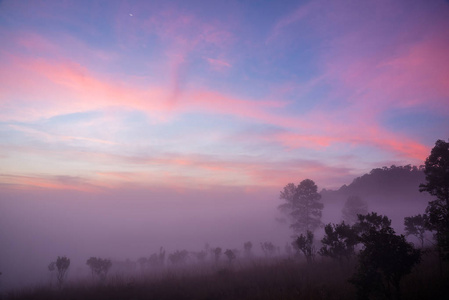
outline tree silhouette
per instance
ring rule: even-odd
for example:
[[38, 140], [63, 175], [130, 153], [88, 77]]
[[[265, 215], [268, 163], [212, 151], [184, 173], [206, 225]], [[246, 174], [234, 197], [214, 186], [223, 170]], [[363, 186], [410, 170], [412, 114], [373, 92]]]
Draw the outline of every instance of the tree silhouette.
[[368, 299], [370, 294], [377, 296], [381, 298], [390, 299], [392, 295], [392, 286], [397, 297], [400, 298], [400, 282], [403, 276], [411, 272], [411, 270], [420, 260], [421, 252], [414, 248], [412, 244], [408, 243], [403, 235], [396, 235], [390, 225], [391, 221], [386, 217], [375, 214], [370, 214], [365, 216], [359, 215], [359, 223], [364, 223], [357, 227], [361, 229], [359, 239], [363, 247], [358, 256], [359, 263], [357, 271], [349, 281], [356, 286], [359, 299]]
[[358, 238], [356, 230], [343, 222], [339, 224], [329, 224], [325, 226], [325, 235], [321, 241], [323, 245], [319, 252], [320, 255], [327, 256], [340, 261], [345, 257], [348, 261], [355, 253], [355, 247], [358, 243]]
[[276, 251], [276, 247], [272, 244], [274, 243], [269, 242], [265, 242], [260, 244], [261, 246], [261, 248], [264, 253], [265, 257], [270, 257], [274, 256], [274, 255]]
[[357, 215], [360, 214], [364, 215], [368, 213], [368, 207], [367, 203], [357, 196], [351, 196], [347, 198], [347, 199], [342, 210], [342, 217], [343, 221], [347, 224], [352, 225], [357, 222], [358, 218]]
[[391, 228], [391, 220], [386, 216], [379, 215], [375, 212], [371, 212], [371, 213], [364, 215], [359, 214], [358, 217], [358, 221], [355, 225], [354, 223], [354, 228], [359, 235], [365, 234], [371, 231], [378, 231], [382, 229], [386, 229]]
[[245, 255], [247, 258], [252, 257], [252, 249], [253, 245], [251, 241], [248, 241], [244, 243], [244, 251]]
[[315, 253], [315, 249], [313, 245], [314, 234], [310, 231], [307, 231], [306, 235], [301, 234], [301, 235], [296, 238], [292, 244], [295, 249], [297, 253], [302, 252], [306, 258], [307, 262], [309, 263], [314, 260]]
[[70, 259], [64, 256], [60, 257], [58, 256], [57, 260], [55, 262], [51, 262], [48, 267], [49, 271], [53, 272], [54, 271], [56, 270], [56, 274], [57, 282], [59, 288], [63, 288], [62, 287], [70, 265]]
[[[106, 279], [108, 271], [112, 265], [112, 264], [111, 260], [107, 259], [98, 258], [94, 257], [90, 257], [86, 262], [86, 264], [90, 267], [92, 276], [93, 279], [95, 274], [102, 282]], [[143, 262], [140, 258], [138, 263], [142, 264]], [[146, 263], [146, 258], [145, 261]]]
[[424, 172], [426, 176], [426, 183], [420, 185], [420, 192], [426, 191], [431, 195], [436, 197], [436, 199], [429, 202], [426, 211], [428, 217], [427, 224], [428, 229], [436, 232], [435, 235], [440, 255], [444, 260], [449, 260], [449, 143], [442, 140], [437, 140], [427, 160], [426, 158]]
[[215, 263], [218, 263], [219, 260], [221, 255], [222, 249], [219, 247], [215, 247], [217, 248], [212, 249], [213, 255], [214, 253]]
[[175, 252], [169, 255], [169, 259], [172, 264], [175, 265], [183, 264], [186, 262], [188, 255], [188, 251], [186, 250], [181, 250], [183, 251], [176, 250]]
[[196, 258], [197, 258], [198, 262], [203, 263], [205, 261], [207, 254], [208, 253], [204, 250], [200, 250], [202, 251], [196, 252], [193, 253]]
[[404, 223], [406, 236], [412, 235], [417, 237], [419, 240], [421, 244], [421, 248], [423, 248], [424, 240], [424, 236], [427, 229], [427, 225], [428, 221], [427, 215], [423, 215], [419, 214], [419, 215], [404, 218]]
[[229, 249], [228, 249], [223, 253], [227, 256], [228, 260], [230, 266], [231, 265], [233, 260], [237, 257], [236, 256], [234, 252], [235, 251], [233, 251]]
[[163, 266], [165, 261], [165, 257], [166, 253], [164, 248], [160, 246], [159, 253], [153, 253], [148, 259], [148, 263], [151, 267], [155, 268], [159, 268]]
[[317, 186], [311, 179], [304, 179], [297, 187], [292, 183], [287, 184], [284, 188], [284, 190], [280, 192], [280, 199], [285, 200], [286, 203], [281, 204], [278, 208], [289, 216], [291, 223], [290, 227], [297, 233], [307, 234], [308, 230], [312, 232], [321, 225], [321, 219], [323, 204], [319, 202], [322, 196], [317, 191]]
[[147, 269], [149, 259], [145, 257], [141, 257], [136, 261], [138, 262], [140, 266], [143, 271]]

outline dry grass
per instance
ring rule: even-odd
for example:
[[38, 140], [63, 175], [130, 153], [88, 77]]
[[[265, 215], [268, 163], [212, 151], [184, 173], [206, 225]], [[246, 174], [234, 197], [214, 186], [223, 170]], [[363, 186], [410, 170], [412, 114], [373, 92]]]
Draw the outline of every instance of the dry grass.
[[[244, 265], [228, 267], [204, 266], [200, 268], [194, 268], [178, 270], [167, 270], [158, 274], [141, 275], [137, 277], [123, 276], [112, 276], [105, 284], [93, 284], [87, 281], [67, 284], [62, 290], [58, 290], [45, 287], [23, 290], [4, 295], [4, 299], [13, 300], [32, 299], [39, 300], [48, 299], [75, 300], [80, 299], [91, 300], [115, 299], [119, 300], [161, 299], [201, 299], [206, 300], [211, 299], [274, 299], [311, 299], [315, 300], [355, 299], [355, 289], [347, 280], [352, 274], [354, 270], [354, 262], [344, 265], [330, 261], [317, 259], [320, 261], [308, 264], [291, 260], [259, 261]], [[408, 276], [402, 282], [403, 299], [449, 299], [448, 276], [447, 264], [443, 266], [441, 274], [438, 265], [438, 261], [434, 255], [427, 255], [419, 266]]]

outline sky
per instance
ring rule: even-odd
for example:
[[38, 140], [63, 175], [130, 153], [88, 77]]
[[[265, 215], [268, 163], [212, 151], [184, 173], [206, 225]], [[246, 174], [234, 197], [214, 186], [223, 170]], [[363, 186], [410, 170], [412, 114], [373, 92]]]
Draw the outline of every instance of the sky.
[[149, 187], [212, 189], [218, 187], [270, 187], [279, 189], [287, 183], [309, 178], [324, 188], [335, 188], [376, 167], [423, 163], [437, 139], [446, 139], [449, 134], [449, 3], [445, 1], [96, 1], [7, 1], [0, 1], [0, 183], [8, 188], [41, 188], [98, 192], [110, 188]]
[[[449, 2], [441, 0], [303, 1], [228, 0], [224, 1], [23, 1], [0, 0], [0, 207], [0, 269], [4, 285], [36, 280], [51, 260], [65, 254], [81, 267], [85, 258], [94, 255], [112, 258], [136, 258], [158, 250], [161, 245], [172, 250], [181, 247], [197, 249], [205, 243], [239, 248], [246, 241], [284, 243], [292, 233], [275, 221], [280, 190], [289, 182], [297, 183], [307, 178], [314, 180], [319, 188], [335, 189], [374, 168], [393, 165], [422, 165], [437, 139], [449, 139]], [[338, 215], [341, 209], [335, 205], [324, 208], [323, 216]]]

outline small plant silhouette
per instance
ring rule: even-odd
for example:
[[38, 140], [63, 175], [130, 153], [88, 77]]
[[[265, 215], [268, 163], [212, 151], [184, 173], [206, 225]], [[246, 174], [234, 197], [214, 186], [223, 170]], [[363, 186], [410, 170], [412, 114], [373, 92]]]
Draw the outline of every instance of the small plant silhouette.
[[111, 261], [112, 260], [93, 257], [90, 257], [86, 262], [86, 264], [90, 267], [92, 275], [93, 279], [95, 274], [102, 282], [106, 279], [108, 271], [112, 265]]
[[237, 257], [236, 256], [234, 252], [235, 251], [233, 251], [229, 249], [228, 249], [223, 253], [227, 256], [228, 260], [230, 266], [231, 265], [233, 260]]

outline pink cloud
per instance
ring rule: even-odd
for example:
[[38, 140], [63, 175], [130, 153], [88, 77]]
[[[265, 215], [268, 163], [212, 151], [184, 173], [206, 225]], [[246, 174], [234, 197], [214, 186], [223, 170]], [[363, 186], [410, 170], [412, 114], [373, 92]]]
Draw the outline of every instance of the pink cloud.
[[[250, 117], [264, 122], [289, 124], [298, 122], [293, 119], [289, 119], [266, 111], [267, 109], [284, 107], [285, 103], [281, 101], [256, 101], [233, 98], [226, 95], [205, 90], [184, 91], [181, 95], [175, 91], [176, 98], [181, 97], [182, 101], [173, 101], [173, 91], [166, 87], [141, 87], [107, 78], [103, 78], [93, 73], [86, 68], [76, 63], [68, 61], [52, 61], [41, 59], [33, 59], [11, 56], [12, 64], [7, 65], [0, 72], [0, 78], [5, 78], [7, 84], [0, 85], [0, 89], [3, 93], [2, 101], [8, 101], [23, 90], [28, 105], [32, 106], [36, 102], [35, 97], [39, 98], [39, 107], [47, 106], [50, 110], [32, 110], [36, 117], [50, 116], [78, 111], [86, 111], [115, 106], [144, 111], [149, 114], [158, 117], [166, 115], [172, 112], [199, 110], [215, 113], [231, 114], [244, 118]], [[4, 111], [3, 119], [10, 119], [16, 117], [9, 112]], [[30, 114], [19, 118], [29, 118]], [[16, 114], [22, 114], [25, 112], [21, 111]]]
[[284, 133], [277, 134], [273, 137], [284, 145], [289, 148], [310, 148], [321, 149], [327, 147], [332, 143], [339, 139], [336, 137], [327, 136], [311, 135], [307, 135], [292, 133], [288, 133], [284, 132]]
[[53, 55], [61, 52], [60, 46], [56, 45], [57, 44], [51, 42], [46, 38], [41, 35], [31, 32], [23, 32], [15, 35], [11, 37], [17, 45], [29, 51], [33, 51], [33, 54], [38, 53], [44, 53], [48, 55]]
[[[5, 84], [0, 85], [3, 96], [0, 98], [4, 103], [8, 103], [18, 95], [23, 94], [20, 101], [26, 101], [26, 107], [31, 107], [30, 111], [16, 111], [17, 115], [3, 110], [2, 119], [51, 117], [51, 116], [79, 111], [86, 111], [115, 106], [121, 106], [133, 109], [142, 109], [151, 114], [156, 115], [162, 111], [167, 111], [167, 90], [157, 87], [150, 87], [146, 89], [130, 86], [125, 83], [103, 78], [97, 77], [84, 67], [76, 63], [70, 62], [57, 62], [40, 59], [31, 59], [12, 57], [13, 65], [8, 65], [0, 71], [0, 78], [8, 78]], [[17, 106], [15, 102], [10, 102], [11, 107]]]
[[[382, 3], [374, 2], [367, 6], [357, 5], [355, 1], [346, 7], [335, 2], [332, 7], [332, 11], [323, 7], [324, 16], [330, 23], [314, 24], [321, 27], [319, 31], [324, 34], [328, 29], [334, 34], [330, 39], [328, 51], [322, 55], [323, 71], [327, 80], [334, 86], [333, 97], [346, 97], [351, 104], [370, 111], [378, 115], [391, 108], [408, 108], [413, 107], [421, 109], [448, 112], [447, 99], [449, 95], [449, 89], [446, 83], [449, 77], [449, 60], [446, 54], [449, 50], [449, 12], [446, 4], [436, 2], [431, 5], [424, 4], [406, 8], [408, 12], [399, 16], [395, 13], [405, 2], [398, 1], [394, 3], [386, 2]], [[369, 7], [378, 14], [363, 22], [359, 20]], [[382, 16], [385, 25], [381, 26], [377, 16]], [[346, 19], [346, 25], [338, 25], [342, 19]], [[354, 23], [358, 24], [349, 30], [347, 26]], [[364, 8], [363, 12], [355, 13], [356, 9]], [[337, 24], [330, 28], [328, 24]]]
[[[422, 162], [428, 154], [430, 149], [408, 136], [387, 130], [382, 123], [383, 114], [392, 109], [413, 109], [425, 112], [448, 113], [449, 86], [449, 56], [449, 15], [446, 4], [442, 3], [424, 7], [409, 7], [407, 13], [398, 17], [396, 13], [403, 3], [375, 2], [363, 5], [356, 1], [350, 1], [344, 4], [337, 2], [330, 3], [316, 2], [314, 7], [309, 8], [320, 10], [322, 19], [305, 18], [308, 14], [306, 7], [302, 6], [296, 11], [280, 20], [273, 30], [278, 33], [287, 27], [303, 20], [316, 34], [326, 38], [327, 45], [326, 52], [321, 54], [323, 73], [311, 81], [331, 88], [327, 97], [316, 109], [304, 117], [309, 123], [309, 129], [304, 131], [299, 127], [289, 127], [287, 132], [272, 136], [287, 147], [308, 145], [317, 149], [338, 143], [345, 143], [351, 145], [368, 145]], [[373, 18], [363, 19], [365, 15], [374, 11]], [[335, 102], [342, 103], [338, 109], [328, 107], [334, 107]], [[379, 22], [376, 16], [382, 16], [383, 21]], [[395, 29], [386, 32], [386, 27]], [[313, 120], [320, 125], [313, 126]]]
[[[86, 189], [99, 191], [115, 187], [126, 186], [142, 187], [161, 186], [181, 188], [207, 188], [217, 186], [263, 186], [278, 187], [297, 178], [314, 176], [325, 185], [335, 182], [334, 173], [329, 170], [336, 168], [324, 164], [305, 160], [284, 160], [280, 161], [246, 157], [227, 157], [211, 155], [188, 155], [180, 153], [162, 153], [155, 155], [127, 156], [87, 150], [79, 151], [69, 148], [56, 151], [23, 147], [8, 150], [16, 154], [25, 153], [34, 157], [44, 156], [51, 157], [55, 162], [75, 160], [83, 165], [89, 165], [89, 169], [83, 173], [82, 169], [77, 170], [81, 177], [70, 180], [62, 180], [66, 177], [58, 177], [46, 174], [25, 174], [21, 176], [8, 176], [2, 179], [3, 183], [14, 184], [20, 186], [34, 186], [53, 189], [74, 189], [79, 190]], [[321, 175], [311, 172], [315, 171], [324, 171]], [[64, 168], [58, 171], [64, 173]], [[6, 159], [15, 159], [11, 157]]]
[[101, 190], [96, 186], [80, 180], [76, 178], [72, 178], [61, 176], [56, 176], [38, 175], [34, 176], [12, 175], [4, 175], [0, 174], [0, 178], [1, 184], [5, 184], [11, 189], [19, 189], [24, 190], [36, 188], [44, 189], [59, 190], [73, 190], [87, 192], [98, 192]]
[[78, 141], [83, 141], [100, 144], [112, 145], [116, 145], [117, 143], [108, 140], [88, 137], [82, 136], [75, 136], [65, 135], [51, 134], [43, 131], [37, 130], [27, 126], [17, 125], [8, 125], [8, 127], [14, 130], [22, 132], [27, 134], [35, 138], [48, 141], [69, 141], [73, 140]]
[[[379, 137], [393, 134], [380, 129], [372, 115], [373, 111], [358, 105], [349, 111], [342, 110], [332, 116], [325, 112], [314, 112], [301, 119], [284, 116], [270, 111], [284, 108], [288, 103], [280, 101], [258, 101], [244, 100], [209, 91], [187, 91], [183, 93], [181, 100], [175, 103], [169, 101], [171, 92], [165, 88], [157, 87], [142, 88], [98, 76], [76, 63], [14, 58], [14, 67], [6, 66], [0, 73], [0, 77], [6, 78], [7, 84], [0, 87], [3, 92], [3, 101], [7, 102], [19, 90], [26, 90], [29, 99], [27, 105], [32, 108], [29, 112], [18, 111], [16, 115], [5, 109], [1, 118], [8, 120], [12, 118], [27, 119], [35, 117], [51, 116], [78, 111], [89, 111], [114, 106], [143, 111], [159, 118], [164, 118], [170, 114], [192, 111], [201, 111], [213, 114], [225, 114], [291, 129], [292, 134], [280, 134], [273, 139], [290, 148], [311, 147], [326, 147], [337, 142], [363, 143], [374, 144], [382, 148], [388, 147], [393, 150], [414, 158], [425, 158], [426, 147], [415, 143], [417, 147], [409, 147], [411, 141], [395, 136], [387, 139]], [[345, 128], [341, 121], [351, 120], [352, 128]], [[39, 102], [32, 99], [39, 96]], [[35, 107], [48, 107], [40, 110]], [[13, 108], [15, 103], [9, 103]], [[359, 115], [364, 112], [368, 115]], [[20, 88], [16, 87], [20, 82]]]
[[231, 64], [225, 61], [217, 59], [207, 58], [206, 59], [208, 63], [209, 63], [212, 68], [213, 69], [217, 71], [221, 71], [223, 70], [231, 67]]
[[[347, 108], [334, 112], [322, 105], [316, 110], [300, 118], [284, 115], [285, 110], [289, 108], [289, 103], [281, 100], [267, 101], [245, 99], [204, 89], [185, 90], [183, 86], [183, 70], [187, 55], [184, 50], [170, 52], [168, 68], [172, 76], [167, 85], [145, 86], [117, 80], [94, 72], [83, 65], [69, 60], [24, 58], [16, 55], [9, 55], [13, 61], [0, 71], [2, 82], [0, 86], [2, 105], [5, 109], [0, 115], [7, 120], [19, 115], [25, 120], [32, 116], [40, 118], [76, 111], [94, 110], [112, 106], [143, 111], [163, 121], [174, 114], [197, 111], [213, 114], [224, 114], [282, 128], [289, 132], [272, 136], [273, 140], [288, 148], [307, 148], [322, 149], [337, 143], [367, 144], [405, 154], [413, 158], [422, 157], [426, 149], [417, 142], [409, 151], [407, 146], [413, 139], [387, 132], [380, 124], [379, 116], [392, 105], [398, 108], [421, 105], [428, 105], [436, 110], [447, 109], [448, 88], [444, 83], [448, 78], [446, 49], [448, 48], [446, 27], [435, 28], [435, 35], [431, 38], [419, 40], [406, 47], [399, 47], [392, 56], [388, 51], [367, 55], [355, 51], [356, 37], [366, 35], [368, 29], [361, 26], [356, 33], [342, 38], [333, 50], [334, 59], [329, 59], [332, 55], [326, 56], [323, 63], [325, 74], [319, 77], [318, 84], [327, 81], [339, 86], [329, 98], [341, 97], [346, 99]], [[198, 49], [207, 44], [223, 47], [233, 39], [231, 35], [216, 24], [208, 24], [191, 15], [184, 15], [176, 11], [170, 11], [145, 19], [145, 30], [177, 45], [190, 44], [185, 49]], [[31, 48], [35, 46], [43, 52], [61, 51], [50, 42], [38, 36], [25, 36], [20, 39], [24, 47]], [[281, 30], [303, 19], [313, 7], [304, 6], [277, 23], [277, 30]], [[23, 94], [27, 102], [19, 111], [17, 103], [11, 99]], [[211, 59], [208, 63], [226, 66], [227, 62]], [[351, 127], [345, 127], [345, 123], [356, 124]]]

